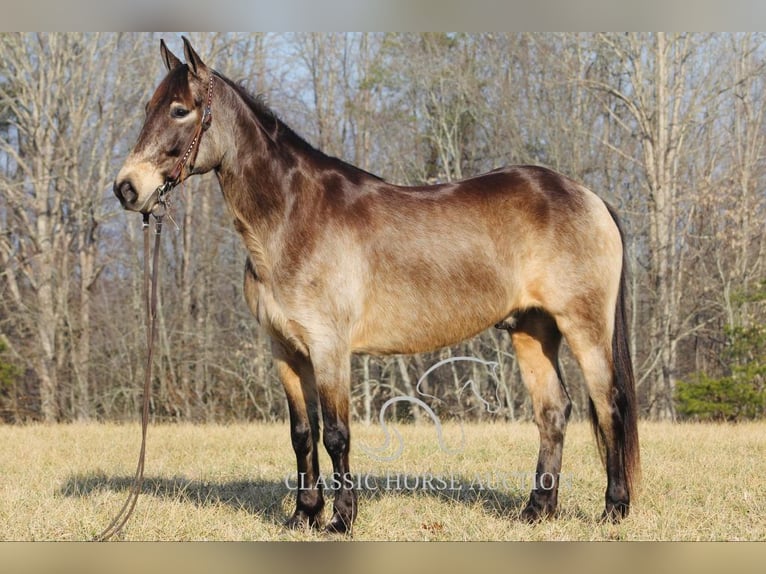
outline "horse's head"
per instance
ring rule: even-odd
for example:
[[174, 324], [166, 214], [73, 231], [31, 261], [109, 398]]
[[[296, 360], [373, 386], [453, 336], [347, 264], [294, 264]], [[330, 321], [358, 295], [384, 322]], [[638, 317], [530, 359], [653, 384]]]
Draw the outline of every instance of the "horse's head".
[[209, 142], [201, 143], [203, 133], [210, 124], [209, 109], [213, 86], [213, 72], [204, 64], [187, 39], [183, 38], [186, 63], [182, 63], [161, 40], [161, 55], [168, 72], [147, 104], [145, 121], [135, 146], [119, 172], [113, 186], [114, 193], [126, 209], [149, 214], [156, 207], [163, 184], [168, 189], [192, 173], [202, 173], [214, 168]]

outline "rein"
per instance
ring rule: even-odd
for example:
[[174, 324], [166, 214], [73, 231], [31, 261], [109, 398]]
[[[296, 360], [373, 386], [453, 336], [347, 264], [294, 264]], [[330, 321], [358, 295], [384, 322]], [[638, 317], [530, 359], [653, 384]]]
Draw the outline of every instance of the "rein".
[[[160, 206], [160, 213], [153, 213], [155, 224], [153, 252], [150, 248], [149, 214], [144, 212], [142, 225], [144, 240], [144, 277], [143, 284], [146, 311], [147, 343], [147, 359], [143, 392], [141, 428], [142, 438], [136, 472], [127, 498], [121, 509], [108, 525], [94, 540], [104, 542], [119, 533], [132, 515], [142, 488], [143, 480], [148, 423], [153, 360], [156, 331], [160, 241], [163, 219], [167, 211], [167, 194], [193, 172], [202, 136], [210, 126], [212, 119], [211, 107], [214, 77], [211, 73], [208, 89], [206, 105], [201, 119], [186, 151], [163, 184], [158, 187], [145, 202], [144, 206], [156, 198], [156, 204]], [[188, 160], [187, 177], [182, 176]], [[151, 273], [149, 272], [151, 251]]]
[[103, 531], [95, 538], [96, 542], [108, 540], [120, 532], [132, 514], [142, 488], [148, 423], [153, 359], [154, 342], [156, 338], [156, 327], [158, 288], [160, 239], [164, 214], [164, 204], [162, 213], [155, 216], [154, 247], [151, 259], [151, 273], [149, 272], [150, 262], [150, 251], [149, 215], [145, 213], [142, 224], [144, 240], [144, 296], [147, 313], [147, 362], [145, 368], [145, 377], [143, 390], [142, 413], [142, 437], [140, 451], [135, 475], [127, 498], [122, 508]]

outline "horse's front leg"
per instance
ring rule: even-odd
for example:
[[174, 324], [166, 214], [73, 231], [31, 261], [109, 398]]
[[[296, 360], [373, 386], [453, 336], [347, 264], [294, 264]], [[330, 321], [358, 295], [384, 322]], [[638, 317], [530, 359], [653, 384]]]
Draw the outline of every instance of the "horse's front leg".
[[273, 342], [272, 349], [276, 368], [285, 391], [289, 410], [291, 439], [297, 462], [297, 492], [296, 509], [286, 523], [287, 527], [299, 529], [315, 526], [324, 504], [320, 478], [317, 444], [320, 430], [319, 422], [317, 390], [311, 363], [299, 353], [289, 350], [279, 342]]
[[333, 467], [333, 486], [336, 487], [333, 508], [333, 514], [326, 527], [328, 532], [337, 533], [350, 533], [357, 513], [357, 495], [354, 489], [349, 466], [350, 435], [349, 418], [350, 372], [350, 353], [345, 350], [337, 350], [333, 352], [312, 357], [324, 425], [323, 438], [324, 445], [332, 461]]

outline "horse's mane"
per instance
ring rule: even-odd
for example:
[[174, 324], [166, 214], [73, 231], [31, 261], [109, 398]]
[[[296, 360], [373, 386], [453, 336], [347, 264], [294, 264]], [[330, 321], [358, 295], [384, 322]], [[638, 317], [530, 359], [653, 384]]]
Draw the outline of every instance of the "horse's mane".
[[216, 76], [223, 81], [234, 90], [256, 118], [259, 124], [271, 141], [275, 143], [286, 140], [294, 147], [309, 155], [321, 160], [336, 163], [340, 167], [369, 176], [378, 180], [383, 180], [380, 177], [337, 158], [329, 156], [308, 142], [277, 116], [275, 112], [267, 105], [265, 94], [253, 94], [240, 83], [234, 81], [216, 72]]

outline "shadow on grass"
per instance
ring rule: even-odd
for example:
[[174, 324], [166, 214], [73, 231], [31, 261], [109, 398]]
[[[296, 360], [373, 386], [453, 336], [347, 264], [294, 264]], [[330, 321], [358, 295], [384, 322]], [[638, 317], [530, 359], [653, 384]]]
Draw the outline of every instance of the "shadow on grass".
[[[281, 525], [289, 517], [284, 512], [283, 501], [289, 500], [288, 508], [292, 508], [295, 493], [284, 481], [262, 480], [218, 482], [192, 480], [182, 477], [163, 478], [155, 477], [144, 477], [141, 494], [190, 503], [200, 507], [223, 504], [259, 516], [263, 519]], [[458, 475], [446, 480], [433, 480], [424, 483], [423, 476], [396, 473], [388, 475], [364, 475], [357, 491], [360, 501], [381, 499], [393, 497], [404, 499], [412, 497], [431, 497], [438, 500], [469, 506], [480, 505], [486, 513], [511, 520], [517, 519], [527, 499], [526, 492], [495, 489]], [[133, 476], [109, 477], [102, 473], [71, 476], [59, 490], [60, 495], [72, 497], [85, 497], [95, 492], [110, 491], [129, 491], [133, 482]], [[325, 517], [331, 507], [333, 493], [329, 483], [325, 490]], [[297, 487], [293, 481], [291, 488]]]
[[[183, 502], [187, 502], [199, 507], [224, 505], [256, 515], [277, 524], [282, 524], [286, 519], [281, 504], [287, 490], [284, 484], [277, 481], [261, 480], [220, 482], [192, 480], [184, 477], [164, 478], [145, 476], [142, 485], [141, 494]], [[102, 473], [96, 473], [89, 475], [77, 475], [70, 477], [59, 490], [59, 495], [75, 497], [85, 497], [95, 492], [110, 491], [127, 493], [133, 486], [133, 476], [109, 477]]]

